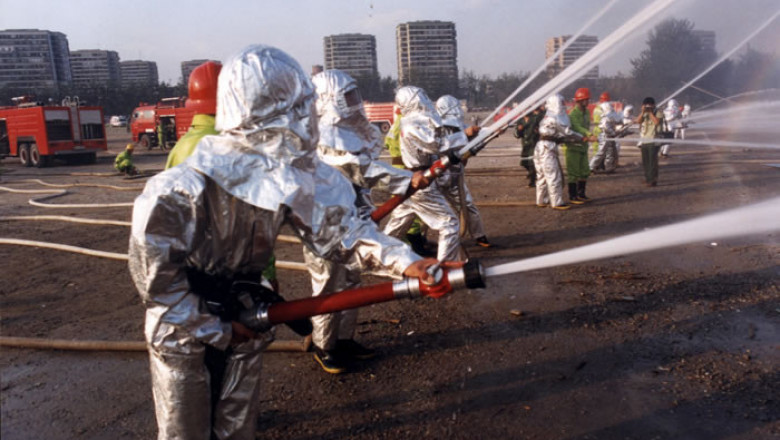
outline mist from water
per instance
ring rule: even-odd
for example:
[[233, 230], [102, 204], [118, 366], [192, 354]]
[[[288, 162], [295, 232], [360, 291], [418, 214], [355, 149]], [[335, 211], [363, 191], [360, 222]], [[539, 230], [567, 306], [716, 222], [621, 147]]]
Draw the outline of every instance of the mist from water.
[[486, 268], [485, 273], [487, 277], [506, 275], [604, 259], [695, 243], [709, 243], [715, 240], [780, 232], [780, 196], [763, 202], [666, 226], [655, 228], [592, 244], [541, 256], [498, 265]]

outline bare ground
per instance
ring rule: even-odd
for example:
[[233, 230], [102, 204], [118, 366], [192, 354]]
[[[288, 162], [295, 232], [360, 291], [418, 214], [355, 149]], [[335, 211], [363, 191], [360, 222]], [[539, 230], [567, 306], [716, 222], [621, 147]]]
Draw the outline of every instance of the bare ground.
[[[270, 353], [265, 356], [262, 412], [258, 416], [258, 437], [274, 439], [516, 438], [539, 439], [780, 439], [780, 295], [778, 291], [778, 238], [776, 234], [697, 244], [576, 265], [488, 279], [489, 289], [457, 292], [442, 299], [380, 304], [363, 310], [357, 339], [378, 350], [380, 356], [339, 377], [325, 374], [306, 353]], [[574, 247], [774, 197], [779, 193], [780, 170], [765, 165], [780, 162], [777, 150], [716, 149], [705, 147], [673, 147], [671, 158], [662, 162], [659, 187], [643, 187], [637, 150], [626, 146], [617, 174], [592, 176], [587, 190], [595, 202], [564, 212], [535, 208], [516, 157], [492, 157], [515, 140], [506, 134], [470, 163], [468, 182], [477, 202], [522, 200], [529, 206], [480, 208], [493, 248], [483, 249], [466, 240], [468, 251], [488, 266]], [[72, 352], [3, 348], [0, 352], [1, 436], [6, 439], [82, 438], [87, 439], [152, 438], [156, 433], [145, 353]], [[2, 335], [65, 339], [142, 340], [143, 310], [123, 262], [36, 248], [2, 245], [0, 296]], [[113, 252], [127, 252], [127, 227], [17, 221], [0, 223], [0, 236], [62, 243]], [[79, 172], [107, 173], [126, 140], [126, 132], [113, 129], [110, 151], [93, 166], [59, 166], [41, 170], [21, 168], [12, 158], [2, 161], [1, 185], [18, 189], [41, 189], [24, 179], [38, 178], [51, 183], [95, 183], [133, 186], [145, 182], [113, 176], [72, 175]], [[130, 220], [130, 208], [84, 209], [43, 209], [26, 204], [31, 195], [1, 193], [0, 216], [50, 214]], [[82, 187], [50, 203], [130, 202], [137, 193]], [[303, 272], [281, 271], [282, 289], [289, 297], [306, 297], [309, 282]], [[146, 170], [161, 169], [166, 155], [154, 150], [138, 152], [137, 163]], [[278, 259], [302, 261], [299, 248], [283, 242], [278, 249]], [[282, 329], [280, 339], [292, 337]]]

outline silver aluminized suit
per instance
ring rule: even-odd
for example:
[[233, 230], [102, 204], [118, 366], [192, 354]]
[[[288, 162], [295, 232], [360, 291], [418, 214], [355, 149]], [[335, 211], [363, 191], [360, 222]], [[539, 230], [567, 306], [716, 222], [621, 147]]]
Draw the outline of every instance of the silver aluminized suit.
[[[667, 106], [664, 110], [664, 122], [666, 131], [672, 131], [674, 134], [674, 139], [680, 139], [682, 135], [683, 124], [682, 123], [682, 118], [678, 102], [674, 99], [670, 99], [667, 104]], [[664, 144], [661, 148], [660, 152], [662, 156], [667, 156], [670, 148], [670, 144]]]
[[[312, 77], [317, 96], [316, 108], [319, 119], [318, 125], [320, 134], [317, 152], [321, 161], [336, 168], [351, 182], [357, 195], [357, 206], [363, 217], [369, 216], [374, 207], [370, 198], [370, 189], [375, 187], [387, 189], [391, 194], [404, 194], [410, 185], [411, 173], [405, 170], [395, 168], [379, 159], [383, 146], [383, 139], [377, 128], [366, 119], [355, 80], [340, 70], [327, 70]], [[310, 248], [304, 248], [304, 257], [312, 278], [313, 295], [329, 294], [357, 286], [360, 282], [360, 271], [349, 271], [344, 265], [318, 257]], [[312, 317], [314, 344], [326, 351], [334, 350], [337, 339], [353, 339], [358, 312], [356, 308], [336, 313]], [[356, 96], [355, 103], [347, 102], [347, 96]]]
[[618, 154], [615, 140], [607, 140], [607, 139], [616, 137], [618, 126], [622, 126], [622, 115], [613, 111], [612, 106], [610, 102], [601, 102], [599, 106], [601, 113], [599, 124], [598, 145], [598, 149], [596, 153], [592, 158], [589, 165], [592, 172], [603, 167], [605, 173], [612, 173], [616, 169]]
[[685, 104], [681, 112], [681, 122], [680, 135], [680, 139], [685, 140], [685, 134], [688, 123], [688, 118], [690, 117], [691, 109], [690, 104]]
[[[465, 220], [466, 228], [473, 239], [486, 236], [480, 214], [465, 182], [465, 166], [461, 163], [451, 165], [447, 171], [436, 180], [443, 194], [450, 200], [455, 209], [461, 213], [461, 221]], [[450, 95], [444, 95], [437, 100], [436, 109], [442, 120], [444, 135], [441, 152], [444, 155], [453, 150], [457, 151], [468, 144], [468, 139], [464, 131], [466, 127], [464, 121], [465, 116], [457, 99]]]
[[[432, 103], [423, 90], [413, 86], [404, 86], [397, 91], [395, 99], [401, 111], [401, 129], [400, 146], [402, 159], [406, 168], [415, 171], [429, 168], [437, 158], [441, 147], [438, 131], [441, 127], [441, 121]], [[417, 191], [404, 202], [393, 210], [390, 218], [383, 231], [389, 235], [399, 237], [406, 233], [416, 216], [430, 228], [437, 231], [439, 235], [437, 259], [442, 260], [460, 260], [459, 220], [435, 181], [426, 188]]]
[[[230, 293], [225, 290], [203, 292], [202, 285], [190, 282], [189, 272], [229, 280], [259, 274], [272, 254], [281, 225], [289, 225], [308, 247], [321, 256], [342, 261], [349, 267], [388, 276], [400, 276], [405, 268], [419, 258], [403, 243], [380, 233], [371, 221], [358, 218], [351, 184], [337, 171], [319, 161], [315, 152], [318, 135], [314, 115], [314, 89], [297, 62], [279, 49], [252, 45], [225, 63], [219, 77], [216, 127], [222, 135], [203, 137], [193, 155], [181, 164], [152, 178], [135, 202], [129, 249], [129, 270], [146, 308], [145, 335], [149, 350], [153, 392], [160, 439], [209, 439], [211, 434], [220, 439], [254, 439], [259, 401], [261, 352], [273, 337], [270, 332], [243, 343], [231, 344], [232, 323], [212, 312], [202, 295], [228, 302]], [[206, 365], [209, 349], [225, 353], [225, 374], [212, 378]], [[223, 378], [216, 403], [211, 404], [210, 383]]]
[[536, 204], [543, 207], [549, 203], [551, 207], [561, 206], [565, 204], [563, 196], [563, 175], [558, 155], [558, 145], [565, 139], [581, 139], [583, 136], [571, 130], [571, 124], [565, 108], [563, 97], [559, 94], [555, 94], [547, 98], [546, 105], [546, 113], [539, 126], [540, 139], [537, 143], [534, 152], [534, 162], [537, 174], [536, 187]]

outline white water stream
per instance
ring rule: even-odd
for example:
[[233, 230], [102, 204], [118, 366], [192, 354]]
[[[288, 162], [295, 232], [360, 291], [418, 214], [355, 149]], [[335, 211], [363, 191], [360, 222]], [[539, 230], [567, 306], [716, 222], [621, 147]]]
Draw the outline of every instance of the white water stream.
[[780, 196], [766, 201], [699, 218], [648, 230], [588, 245], [541, 256], [498, 265], [486, 268], [485, 273], [487, 277], [505, 275], [627, 255], [693, 243], [708, 243], [714, 240], [744, 236], [775, 233], [780, 232]]

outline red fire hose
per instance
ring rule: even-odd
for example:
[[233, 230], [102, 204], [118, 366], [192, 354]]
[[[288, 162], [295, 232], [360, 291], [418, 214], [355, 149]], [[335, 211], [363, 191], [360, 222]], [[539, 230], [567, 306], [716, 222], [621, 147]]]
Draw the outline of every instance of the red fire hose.
[[242, 312], [239, 318], [240, 322], [253, 330], [262, 331], [278, 324], [300, 320], [315, 316], [403, 298], [416, 298], [422, 296], [438, 298], [456, 289], [485, 287], [483, 268], [477, 260], [473, 259], [460, 268], [445, 270], [437, 267], [433, 275], [436, 282], [428, 284], [416, 278], [409, 278], [396, 282], [391, 282], [348, 290], [327, 295], [271, 304], [261, 304], [256, 308]]

